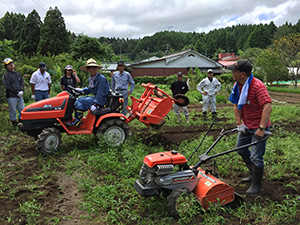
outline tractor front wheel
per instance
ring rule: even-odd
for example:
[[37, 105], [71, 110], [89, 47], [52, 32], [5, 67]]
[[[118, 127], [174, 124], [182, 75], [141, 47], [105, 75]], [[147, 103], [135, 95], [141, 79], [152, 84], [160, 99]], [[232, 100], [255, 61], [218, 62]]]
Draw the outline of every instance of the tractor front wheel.
[[37, 145], [36, 150], [40, 153], [49, 155], [54, 153], [59, 147], [61, 143], [61, 136], [60, 131], [55, 128], [51, 127], [52, 128], [47, 128], [43, 129], [41, 134], [38, 135], [37, 140]]
[[101, 123], [95, 134], [97, 139], [103, 137], [106, 143], [111, 146], [118, 146], [125, 142], [125, 140], [127, 137], [129, 133], [129, 125], [119, 118], [111, 118], [113, 119], [108, 119]]

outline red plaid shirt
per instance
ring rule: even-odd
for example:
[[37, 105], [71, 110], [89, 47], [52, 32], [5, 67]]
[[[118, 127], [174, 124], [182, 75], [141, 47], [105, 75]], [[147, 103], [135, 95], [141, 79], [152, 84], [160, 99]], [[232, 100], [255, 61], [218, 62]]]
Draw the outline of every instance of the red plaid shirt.
[[[250, 85], [246, 104], [245, 104], [241, 110], [241, 114], [243, 122], [249, 129], [257, 129], [260, 125], [263, 108], [263, 105], [267, 103], [271, 103], [272, 102], [267, 90], [267, 89], [263, 83], [259, 79], [255, 78], [253, 78]], [[270, 119], [265, 127], [269, 127], [271, 123]], [[239, 89], [241, 93], [242, 88], [242, 84], [239, 84]]]

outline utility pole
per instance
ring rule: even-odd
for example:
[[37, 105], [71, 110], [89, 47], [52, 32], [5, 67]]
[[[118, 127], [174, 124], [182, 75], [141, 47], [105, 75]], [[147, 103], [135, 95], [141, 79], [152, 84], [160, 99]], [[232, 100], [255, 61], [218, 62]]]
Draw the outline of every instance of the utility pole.
[[169, 32], [172, 27], [173, 29], [173, 26], [167, 26], [169, 27], [165, 27]]

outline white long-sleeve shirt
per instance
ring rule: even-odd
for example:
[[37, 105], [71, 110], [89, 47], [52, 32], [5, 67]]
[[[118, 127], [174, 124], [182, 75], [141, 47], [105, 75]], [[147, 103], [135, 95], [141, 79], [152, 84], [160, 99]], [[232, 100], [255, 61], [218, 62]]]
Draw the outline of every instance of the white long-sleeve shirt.
[[215, 95], [216, 92], [220, 91], [221, 87], [221, 83], [215, 78], [213, 78], [211, 82], [209, 79], [210, 78], [205, 78], [197, 85], [197, 89], [202, 95], [204, 91], [205, 92], [210, 96]]

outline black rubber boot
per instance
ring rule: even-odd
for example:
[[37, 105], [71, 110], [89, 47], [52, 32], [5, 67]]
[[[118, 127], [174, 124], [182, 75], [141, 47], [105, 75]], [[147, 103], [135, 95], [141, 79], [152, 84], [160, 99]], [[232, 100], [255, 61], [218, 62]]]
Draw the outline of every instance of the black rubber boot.
[[83, 112], [81, 111], [77, 111], [76, 109], [75, 114], [75, 120], [72, 122], [66, 124], [70, 126], [74, 126], [76, 127], [80, 126], [83, 116]]
[[261, 186], [263, 175], [264, 167], [258, 167], [253, 165], [252, 168], [252, 180], [251, 185], [247, 191], [246, 190], [246, 194], [251, 195], [253, 195], [258, 194], [261, 189], [262, 185]]
[[203, 112], [203, 121], [207, 121], [207, 112]]
[[246, 178], [244, 178], [240, 181], [243, 183], [251, 183], [252, 179], [252, 169], [253, 163], [251, 161], [249, 156], [242, 156], [243, 160], [245, 163], [250, 172], [249, 176]]
[[18, 123], [15, 119], [15, 121], [11, 121], [12, 124], [15, 128], [18, 124]]
[[212, 118], [216, 123], [217, 119], [217, 112], [212, 112]]

